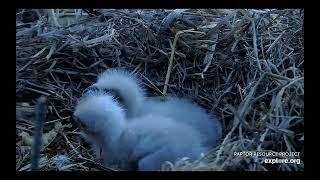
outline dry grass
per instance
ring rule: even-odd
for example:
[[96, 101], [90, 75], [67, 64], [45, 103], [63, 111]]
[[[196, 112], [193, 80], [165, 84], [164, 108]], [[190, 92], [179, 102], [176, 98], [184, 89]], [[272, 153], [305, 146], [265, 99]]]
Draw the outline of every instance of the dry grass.
[[[20, 171], [30, 169], [30, 154], [34, 109], [37, 98], [41, 95], [47, 96], [49, 102], [47, 117], [44, 126], [44, 146], [41, 150], [41, 170], [109, 170], [95, 162], [87, 145], [80, 141], [78, 128], [71, 119], [73, 108], [83, 89], [95, 81], [97, 74], [108, 68], [121, 66], [141, 74], [150, 96], [171, 94], [191, 97], [210, 112], [216, 114], [223, 124], [224, 136], [222, 144], [200, 160], [191, 162], [186, 159], [164, 165], [163, 170], [212, 170], [289, 171], [304, 170], [304, 47], [303, 10], [193, 10], [188, 9], [172, 13], [168, 16], [171, 10], [99, 10], [101, 14], [91, 16], [81, 10], [58, 10], [33, 12], [29, 10], [16, 10], [16, 169]], [[265, 150], [280, 152], [300, 152], [301, 164], [262, 164], [264, 157], [237, 157], [232, 154], [236, 151], [263, 151]], [[56, 160], [59, 155], [65, 155], [69, 161], [65, 163]]]

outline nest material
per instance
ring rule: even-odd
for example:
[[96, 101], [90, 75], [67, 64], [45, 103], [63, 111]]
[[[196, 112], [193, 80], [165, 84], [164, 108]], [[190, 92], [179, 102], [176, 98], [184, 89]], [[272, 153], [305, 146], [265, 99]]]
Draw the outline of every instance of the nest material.
[[[212, 170], [289, 171], [304, 170], [304, 45], [303, 10], [236, 10], [187, 9], [181, 10], [119, 10], [37, 10], [24, 10], [18, 9], [16, 15], [16, 169], [21, 171], [30, 169], [30, 151], [34, 126], [33, 122], [36, 99], [41, 95], [47, 96], [49, 102], [47, 116], [44, 126], [44, 141], [41, 153], [40, 169], [45, 170], [111, 170], [96, 163], [88, 146], [79, 140], [79, 130], [72, 120], [71, 116], [75, 105], [83, 90], [96, 80], [96, 76], [107, 68], [124, 67], [136, 73], [140, 73], [150, 96], [161, 95], [174, 95], [191, 97], [209, 112], [214, 114], [222, 121], [224, 134], [222, 144], [199, 160], [193, 162], [184, 157], [176, 162], [166, 162], [161, 170]], [[288, 163], [263, 164], [265, 157], [249, 156], [235, 156], [234, 152], [266, 150], [276, 152], [300, 152], [299, 157], [271, 157], [275, 158], [297, 158], [301, 160], [300, 164]], [[57, 161], [58, 157], [63, 157], [65, 164]]]

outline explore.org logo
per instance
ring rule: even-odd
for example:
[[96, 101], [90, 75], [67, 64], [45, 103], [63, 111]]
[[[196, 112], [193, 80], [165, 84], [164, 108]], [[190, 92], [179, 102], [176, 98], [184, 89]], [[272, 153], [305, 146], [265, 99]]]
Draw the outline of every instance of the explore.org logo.
[[233, 155], [239, 157], [262, 157], [262, 162], [264, 163], [273, 164], [282, 163], [299, 164], [301, 163], [301, 159], [299, 158], [300, 152], [283, 152], [265, 151], [236, 151], [238, 152], [234, 152]]
[[288, 163], [292, 164], [294, 163], [299, 165], [301, 162], [301, 160], [299, 159], [289, 159], [283, 158], [285, 159], [276, 158], [274, 159], [264, 159], [264, 161], [262, 162], [271, 164], [284, 163]]

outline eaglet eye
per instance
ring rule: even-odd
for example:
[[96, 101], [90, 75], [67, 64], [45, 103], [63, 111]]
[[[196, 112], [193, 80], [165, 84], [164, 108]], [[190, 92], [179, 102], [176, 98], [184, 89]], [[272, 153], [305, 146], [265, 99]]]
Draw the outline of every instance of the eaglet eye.
[[96, 86], [92, 86], [94, 85], [88, 87], [83, 91], [83, 95], [90, 93], [97, 92], [99, 91], [99, 88]]

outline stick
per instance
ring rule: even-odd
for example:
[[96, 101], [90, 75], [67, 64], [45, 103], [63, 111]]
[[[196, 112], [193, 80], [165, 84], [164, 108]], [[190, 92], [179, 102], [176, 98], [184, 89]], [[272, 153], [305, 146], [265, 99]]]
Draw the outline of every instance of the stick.
[[47, 101], [46, 97], [42, 96], [38, 99], [38, 100], [35, 113], [35, 129], [32, 147], [32, 154], [31, 171], [37, 171], [39, 167], [38, 168], [39, 165], [40, 151], [42, 143], [42, 137], [43, 125], [46, 113], [46, 101]]

